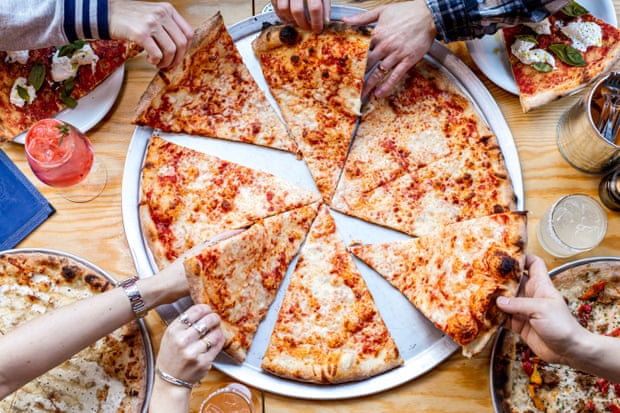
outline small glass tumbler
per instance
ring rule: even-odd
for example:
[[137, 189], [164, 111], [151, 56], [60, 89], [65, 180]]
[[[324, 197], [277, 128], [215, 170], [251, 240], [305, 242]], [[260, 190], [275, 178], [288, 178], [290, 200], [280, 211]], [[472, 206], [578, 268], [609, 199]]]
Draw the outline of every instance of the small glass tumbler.
[[538, 224], [537, 233], [539, 243], [548, 253], [556, 257], [567, 257], [591, 250], [601, 242], [607, 232], [607, 216], [605, 211], [595, 199], [585, 194], [575, 194], [565, 196], [556, 201], [542, 216]]
[[252, 398], [252, 393], [249, 388], [239, 383], [230, 383], [211, 392], [201, 404], [199, 412], [202, 413], [258, 413], [258, 409], [255, 409], [256, 401]]

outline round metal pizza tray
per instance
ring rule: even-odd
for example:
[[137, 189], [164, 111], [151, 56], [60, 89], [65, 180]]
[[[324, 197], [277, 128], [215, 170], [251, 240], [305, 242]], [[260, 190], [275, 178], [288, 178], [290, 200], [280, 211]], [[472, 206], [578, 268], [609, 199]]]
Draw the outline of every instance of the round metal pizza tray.
[[[114, 284], [117, 284], [117, 281], [102, 269], [94, 264], [84, 259], [69, 253], [51, 249], [20, 248], [0, 251], [1, 255], [22, 254], [37, 254], [41, 253], [55, 256], [68, 258], [90, 269], [96, 274], [104, 277]], [[137, 320], [141, 332], [144, 344], [146, 360], [146, 390], [144, 403], [140, 413], [147, 413], [153, 385], [154, 377], [154, 354], [151, 339], [146, 324], [141, 318]]]
[[[502, 348], [505, 338], [509, 332], [504, 329], [500, 329], [495, 339], [491, 353], [490, 374], [490, 387], [493, 406], [495, 413], [509, 413], [502, 408], [506, 396], [504, 395], [505, 375], [501, 368]], [[610, 257], [605, 256], [601, 257], [592, 257], [580, 259], [568, 262], [549, 271], [549, 274], [552, 278], [574, 268], [585, 267], [593, 264], [608, 263], [620, 265], [620, 257]]]
[[[379, 275], [356, 258], [357, 264], [390, 331], [396, 342], [404, 361], [403, 366], [369, 379], [357, 382], [334, 385], [315, 385], [279, 378], [261, 370], [260, 365], [296, 259], [294, 258], [273, 303], [258, 330], [245, 362], [239, 365], [222, 353], [215, 361], [214, 366], [235, 379], [257, 388], [273, 393], [298, 398], [320, 400], [345, 399], [373, 394], [392, 388], [416, 378], [435, 367], [459, 348], [450, 338], [444, 335], [416, 310], [406, 298]], [[517, 208], [523, 210], [523, 183], [517, 150], [509, 128], [497, 104], [483, 84], [461, 60], [437, 41], [425, 58], [446, 72], [476, 104], [478, 111], [497, 135], [517, 197]], [[302, 187], [316, 191], [316, 187], [303, 161], [292, 154], [272, 149], [235, 142], [179, 134], [159, 133], [163, 138], [245, 166], [272, 173]], [[140, 276], [147, 277], [156, 273], [156, 267], [141, 232], [138, 211], [140, 191], [140, 173], [146, 148], [154, 129], [146, 127], [136, 127], [128, 149], [123, 177], [122, 198], [123, 223], [133, 259]], [[242, 21], [228, 28], [245, 63], [273, 106], [277, 108], [265, 82], [259, 65], [252, 51], [251, 43], [266, 23], [274, 23], [279, 20], [272, 11]], [[410, 238], [407, 235], [331, 211], [341, 236], [347, 245], [354, 240], [369, 243], [386, 242]], [[193, 302], [187, 297], [175, 303], [159, 307], [158, 312], [167, 323], [172, 320]], [[358, 13], [363, 9], [341, 6], [332, 6], [332, 19], [337, 20], [344, 16]]]

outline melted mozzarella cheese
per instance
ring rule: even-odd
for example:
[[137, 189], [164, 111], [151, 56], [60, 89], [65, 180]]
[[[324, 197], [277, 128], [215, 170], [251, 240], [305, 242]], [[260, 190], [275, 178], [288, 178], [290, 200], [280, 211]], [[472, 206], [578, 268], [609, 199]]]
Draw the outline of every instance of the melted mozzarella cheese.
[[571, 39], [573, 48], [585, 52], [589, 46], [593, 46], [600, 47], [602, 44], [602, 30], [600, 26], [593, 22], [571, 22], [561, 28], [562, 33]]
[[546, 63], [555, 68], [555, 59], [550, 53], [542, 49], [533, 49], [536, 45], [535, 43], [520, 39], [517, 39], [511, 47], [511, 51], [523, 64], [530, 65], [536, 63]]
[[[18, 77], [14, 83], [10, 93], [10, 102], [16, 106], [23, 107], [26, 103], [31, 104], [37, 96], [35, 88], [27, 83], [27, 79], [23, 77]], [[24, 88], [26, 91], [28, 96], [25, 100], [20, 94], [19, 96], [18, 87]]]
[[548, 18], [545, 19], [539, 22], [531, 23], [524, 23], [524, 25], [532, 29], [532, 30], [538, 34], [542, 34], [547, 35], [551, 34], [551, 25], [548, 19]]
[[70, 58], [67, 56], [58, 56], [58, 50], [54, 55], [52, 59], [52, 64], [51, 68], [52, 78], [55, 82], [61, 82], [71, 77], [75, 76], [80, 66], [90, 64], [94, 73], [99, 57], [94, 52], [89, 44], [85, 44], [82, 48], [74, 52]]
[[19, 51], [8, 51], [6, 56], [4, 61], [8, 63], [12, 63], [16, 62], [22, 64], [26, 64], [28, 60], [29, 56], [29, 51], [27, 50], [23, 50]]

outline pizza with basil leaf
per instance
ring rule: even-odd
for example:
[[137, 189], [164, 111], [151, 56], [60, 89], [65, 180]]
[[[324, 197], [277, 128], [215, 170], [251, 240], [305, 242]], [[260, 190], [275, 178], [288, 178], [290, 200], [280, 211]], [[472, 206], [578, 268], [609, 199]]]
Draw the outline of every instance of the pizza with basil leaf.
[[577, 91], [602, 74], [608, 71], [620, 58], [620, 32], [617, 28], [594, 16], [585, 8], [576, 2], [572, 1], [558, 12], [539, 22], [523, 24], [502, 29], [503, 37], [514, 79], [518, 88], [521, 106], [525, 113], [557, 99]]
[[78, 100], [93, 90], [122, 65], [127, 59], [136, 55], [141, 49], [133, 42], [110, 40], [96, 40], [90, 41], [78, 40], [68, 45], [30, 50], [0, 52], [0, 143], [8, 140], [25, 131], [38, 120], [53, 117], [66, 108], [75, 108], [78, 104]]

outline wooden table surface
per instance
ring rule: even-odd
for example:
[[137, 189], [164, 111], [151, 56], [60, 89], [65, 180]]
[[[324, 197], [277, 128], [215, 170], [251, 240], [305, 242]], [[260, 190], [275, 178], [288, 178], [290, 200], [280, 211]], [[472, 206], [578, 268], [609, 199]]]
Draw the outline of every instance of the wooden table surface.
[[[109, 179], [103, 193], [95, 200], [85, 203], [71, 203], [37, 181], [27, 166], [22, 146], [15, 143], [4, 144], [2, 148], [54, 206], [57, 212], [16, 247], [21, 248], [51, 248], [68, 252], [93, 262], [118, 279], [134, 275], [135, 269], [124, 232], [121, 210], [121, 185], [126, 152], [134, 129], [130, 122], [137, 102], [156, 70], [141, 56], [127, 63], [125, 81], [115, 104], [105, 118], [89, 132], [97, 154], [107, 167]], [[562, 99], [527, 114], [522, 113], [517, 97], [501, 89], [488, 80], [471, 60], [464, 43], [456, 42], [448, 47], [462, 58], [482, 80], [497, 102], [507, 121], [517, 146], [524, 179], [525, 203], [529, 218], [527, 252], [542, 256], [550, 269], [573, 259], [595, 256], [620, 256], [620, 213], [607, 210], [609, 222], [608, 232], [602, 243], [592, 251], [567, 259], [557, 259], [547, 254], [538, 244], [535, 233], [539, 217], [560, 196], [579, 192], [596, 196], [600, 176], [581, 173], [571, 167], [561, 156], [556, 145], [556, 127], [561, 114], [577, 101], [580, 94]], [[427, 374], [391, 390], [361, 398], [337, 401], [313, 401], [290, 398], [264, 393], [265, 412], [382, 412], [399, 411], [434, 412], [489, 412], [493, 411], [489, 388], [489, 349], [471, 360], [456, 353]], [[194, 27], [220, 9], [228, 26], [259, 12], [266, 4], [265, 0], [259, 0], [254, 4], [249, 0], [171, 0]], [[213, 369], [200, 387], [194, 390], [192, 397], [192, 412], [196, 412], [208, 389], [233, 379]], [[157, 350], [165, 325], [154, 311], [146, 318]], [[371, 9], [382, 2], [365, 0], [336, 3]], [[613, 0], [616, 11], [620, 10], [620, 0]], [[260, 398], [262, 393], [257, 390], [256, 395]]]

